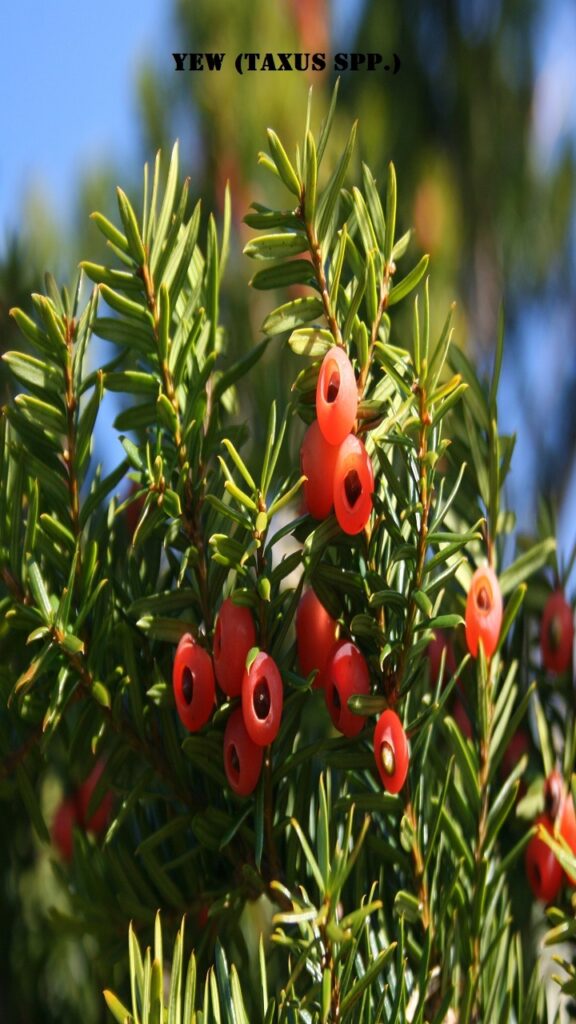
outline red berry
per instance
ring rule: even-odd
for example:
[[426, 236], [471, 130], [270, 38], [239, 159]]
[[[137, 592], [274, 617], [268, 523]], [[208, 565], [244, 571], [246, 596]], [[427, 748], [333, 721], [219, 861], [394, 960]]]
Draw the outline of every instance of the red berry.
[[77, 799], [79, 820], [86, 830], [98, 835], [104, 832], [108, 824], [112, 809], [113, 795], [109, 790], [104, 794], [92, 814], [88, 818], [89, 809], [93, 794], [99, 781], [106, 763], [101, 759], [94, 767], [78, 791]]
[[438, 683], [443, 652], [446, 651], [444, 664], [443, 683], [446, 683], [456, 671], [456, 660], [449, 636], [444, 630], [438, 629], [434, 632], [433, 638], [428, 645], [427, 652], [431, 686], [435, 689]]
[[571, 666], [574, 635], [574, 628], [572, 610], [562, 591], [558, 590], [549, 596], [545, 606], [542, 619], [540, 636], [543, 664], [548, 671], [556, 673], [563, 673]]
[[305, 507], [309, 514], [316, 519], [324, 519], [329, 515], [333, 508], [334, 473], [339, 447], [327, 443], [321, 431], [316, 419], [308, 428], [303, 440], [300, 453], [301, 471], [307, 478], [303, 486]]
[[212, 661], [208, 652], [197, 643], [190, 634], [184, 634], [179, 641], [173, 667], [173, 687], [177, 710], [182, 723], [191, 732], [199, 731], [209, 719], [215, 702], [215, 685]]
[[309, 589], [301, 596], [296, 615], [296, 637], [298, 660], [301, 672], [306, 678], [314, 669], [318, 670], [313, 684], [313, 688], [320, 688], [322, 672], [326, 665], [331, 654], [336, 641], [337, 623], [330, 615], [315, 593], [313, 589]]
[[237, 795], [247, 796], [254, 790], [260, 775], [263, 757], [263, 747], [257, 745], [250, 738], [246, 730], [241, 709], [237, 708], [228, 719], [224, 733], [224, 763], [227, 779], [231, 788]]
[[496, 649], [499, 639], [502, 621], [502, 598], [498, 580], [494, 572], [489, 566], [478, 568], [473, 576], [467, 598], [465, 618], [466, 628], [466, 637], [468, 648], [473, 657], [477, 657], [479, 640], [482, 641], [484, 652], [487, 658], [491, 657]]
[[242, 686], [242, 714], [247, 733], [253, 742], [262, 747], [272, 743], [278, 732], [281, 723], [283, 700], [283, 689], [281, 676], [274, 660], [266, 653], [260, 652], [251, 664], [250, 669], [245, 671]]
[[215, 674], [220, 687], [228, 697], [240, 696], [247, 654], [256, 644], [256, 632], [251, 611], [245, 606], [235, 604], [230, 597], [223, 602], [217, 617], [214, 638], [213, 653]]
[[325, 692], [329, 666], [331, 661], [334, 656], [345, 644], [349, 642], [346, 638], [339, 638], [333, 645], [327, 659], [323, 669], [318, 675], [314, 683], [314, 687]]
[[339, 445], [351, 431], [356, 417], [358, 400], [358, 391], [353, 369], [345, 350], [336, 344], [326, 354], [321, 366], [317, 384], [316, 397], [316, 410], [320, 429], [328, 444]]
[[[573, 854], [576, 854], [576, 814], [573, 799], [571, 793], [567, 793], [565, 800], [559, 827], [561, 836], [566, 842]], [[572, 886], [576, 885], [576, 876], [565, 873], [567, 880]]]
[[346, 534], [355, 535], [362, 531], [370, 517], [373, 505], [372, 496], [374, 489], [374, 478], [372, 464], [364, 445], [360, 439], [351, 433], [340, 445], [334, 475], [334, 505], [336, 517], [341, 528]]
[[[562, 882], [562, 869], [554, 854], [544, 841], [536, 835], [532, 837], [526, 850], [525, 863], [526, 872], [530, 886], [536, 898], [547, 903], [555, 899], [560, 889]], [[553, 836], [553, 825], [545, 814], [536, 819], [535, 824], [543, 826], [549, 834]]]
[[392, 709], [387, 709], [382, 713], [377, 721], [374, 733], [374, 754], [377, 766], [384, 788], [389, 792], [395, 794], [401, 790], [407, 777], [409, 762], [409, 752], [406, 734], [398, 716]]
[[[548, 818], [554, 825], [572, 852], [576, 854], [576, 815], [571, 791], [567, 790], [562, 774], [557, 770], [553, 770], [546, 779], [544, 787], [545, 811]], [[565, 874], [571, 885], [576, 884], [576, 877]]]
[[78, 821], [76, 802], [73, 798], [69, 797], [62, 801], [56, 812], [53, 822], [51, 833], [52, 841], [57, 850], [64, 861], [69, 862], [72, 860], [73, 852], [73, 830]]
[[351, 641], [345, 641], [334, 650], [325, 671], [325, 694], [328, 710], [335, 726], [339, 731], [348, 737], [356, 736], [363, 728], [366, 720], [364, 716], [354, 714], [348, 707], [348, 699], [354, 695], [370, 695], [370, 679], [368, 666], [364, 657], [358, 648]]
[[560, 831], [573, 853], [576, 853], [576, 814], [572, 795], [569, 791], [566, 795], [560, 826]]

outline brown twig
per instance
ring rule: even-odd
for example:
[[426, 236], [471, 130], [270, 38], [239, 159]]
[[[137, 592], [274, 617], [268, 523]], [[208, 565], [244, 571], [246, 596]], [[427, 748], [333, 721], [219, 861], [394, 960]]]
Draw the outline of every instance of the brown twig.
[[311, 258], [323, 305], [325, 317], [335, 342], [338, 346], [343, 347], [344, 343], [340, 329], [331, 302], [322, 257], [321, 246], [316, 234], [315, 228], [312, 222], [306, 222], [306, 230]]

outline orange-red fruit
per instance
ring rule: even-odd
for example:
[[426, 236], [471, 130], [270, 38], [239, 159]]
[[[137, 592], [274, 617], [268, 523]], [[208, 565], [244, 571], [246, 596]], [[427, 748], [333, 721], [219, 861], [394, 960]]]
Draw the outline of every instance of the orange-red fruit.
[[329, 614], [317, 596], [313, 589], [308, 589], [300, 599], [296, 615], [296, 639], [298, 659], [301, 672], [306, 678], [313, 670], [318, 670], [313, 684], [314, 688], [320, 688], [322, 684], [321, 677], [336, 641], [337, 623]]
[[52, 826], [51, 835], [53, 843], [64, 861], [69, 862], [72, 860], [73, 852], [73, 830], [78, 821], [76, 802], [73, 798], [69, 797], [62, 801], [56, 812]]
[[247, 733], [254, 743], [262, 747], [272, 743], [278, 732], [281, 722], [283, 702], [283, 689], [281, 676], [275, 661], [266, 653], [260, 652], [251, 664], [250, 669], [245, 670], [242, 686], [242, 714]]
[[[568, 845], [573, 854], [576, 854], [576, 814], [573, 799], [571, 793], [568, 793], [566, 797], [559, 826], [561, 835]], [[572, 886], [576, 885], [576, 877], [565, 872], [566, 879]]]
[[235, 697], [240, 695], [248, 651], [256, 645], [256, 632], [251, 611], [245, 606], [237, 605], [228, 597], [222, 604], [216, 620], [213, 649], [214, 669], [219, 686], [228, 697]]
[[104, 761], [98, 761], [80, 788], [77, 797], [79, 819], [86, 830], [91, 832], [98, 836], [103, 833], [109, 822], [112, 809], [113, 795], [110, 791], [105, 792], [97, 806], [89, 817], [89, 809], [93, 794], [99, 781], [105, 766]]
[[252, 741], [246, 731], [241, 708], [237, 708], [229, 717], [224, 732], [224, 765], [227, 779], [231, 789], [239, 796], [247, 796], [253, 791], [257, 784], [261, 770], [263, 758], [263, 748]]
[[392, 709], [387, 709], [380, 716], [376, 724], [374, 735], [374, 754], [377, 768], [384, 787], [389, 793], [396, 794], [401, 790], [407, 777], [409, 762], [409, 754], [407, 738], [402, 724], [397, 714]]
[[[525, 865], [527, 875], [530, 886], [536, 898], [547, 903], [555, 899], [560, 889], [562, 882], [562, 869], [554, 854], [544, 841], [536, 835], [532, 837], [526, 850]], [[549, 834], [553, 836], [553, 826], [549, 818], [544, 814], [536, 819], [535, 825], [541, 824]]]
[[465, 614], [466, 638], [469, 651], [473, 657], [477, 657], [479, 641], [482, 641], [484, 652], [487, 658], [491, 657], [495, 651], [498, 644], [502, 621], [502, 598], [498, 580], [494, 572], [489, 566], [478, 568], [473, 576], [468, 594]]
[[335, 655], [345, 644], [349, 642], [347, 639], [342, 637], [336, 640], [332, 647], [322, 671], [318, 675], [314, 683], [314, 687], [325, 692], [328, 674], [328, 670], [332, 659]]
[[329, 445], [339, 445], [351, 431], [356, 417], [358, 401], [358, 391], [353, 369], [349, 359], [343, 348], [335, 345], [326, 354], [321, 366], [317, 384], [316, 397], [316, 409], [320, 430]]
[[370, 680], [368, 666], [361, 652], [352, 642], [347, 641], [337, 645], [325, 670], [325, 697], [329, 713], [335, 726], [340, 732], [349, 737], [356, 736], [364, 727], [366, 718], [353, 713], [348, 707], [348, 699], [354, 695], [368, 695], [370, 691]]
[[346, 534], [355, 535], [362, 531], [370, 517], [373, 505], [374, 478], [372, 464], [364, 445], [357, 436], [350, 434], [340, 445], [334, 473], [334, 509], [340, 527]]
[[210, 718], [215, 701], [215, 684], [212, 660], [208, 652], [197, 643], [190, 634], [184, 634], [179, 641], [173, 667], [173, 689], [178, 714], [185, 727], [191, 732], [199, 731]]
[[443, 652], [446, 651], [443, 676], [443, 683], [446, 683], [456, 671], [456, 660], [449, 636], [444, 630], [438, 629], [434, 631], [433, 638], [428, 645], [427, 652], [430, 676], [430, 683], [433, 688], [437, 686], [440, 673]]
[[545, 606], [541, 623], [540, 637], [543, 663], [546, 669], [551, 672], [558, 673], [564, 672], [571, 666], [574, 637], [574, 627], [572, 610], [562, 591], [558, 590], [549, 596]]
[[[572, 795], [566, 787], [563, 776], [557, 769], [550, 773], [545, 782], [544, 788], [545, 808], [546, 815], [553, 823], [561, 836], [567, 844], [571, 851], [576, 854], [576, 815]], [[576, 884], [576, 877], [564, 873], [571, 886]]]
[[333, 509], [334, 474], [338, 452], [338, 446], [331, 445], [325, 440], [316, 419], [308, 428], [304, 436], [300, 453], [301, 471], [307, 478], [303, 487], [305, 507], [308, 513], [318, 520], [325, 519]]

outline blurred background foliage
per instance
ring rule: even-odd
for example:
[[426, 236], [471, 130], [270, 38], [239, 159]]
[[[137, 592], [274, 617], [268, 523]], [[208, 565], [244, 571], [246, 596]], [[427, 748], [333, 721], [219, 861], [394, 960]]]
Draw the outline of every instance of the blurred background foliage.
[[[279, 4], [228, 5], [222, 0], [176, 0], [166, 7], [163, 49], [142, 57], [135, 71], [137, 156], [132, 169], [135, 194], [139, 193], [141, 158], [151, 160], [158, 147], [166, 152], [177, 135], [193, 184], [191, 195], [203, 195], [206, 209], [221, 208], [225, 180], [231, 181], [237, 240], [246, 240], [241, 220], [251, 201], [261, 199], [262, 174], [254, 156], [263, 145], [263, 128], [273, 124], [287, 142], [294, 142], [309, 85], [314, 85], [317, 117], [324, 111], [334, 77], [329, 59], [326, 72], [248, 72], [240, 79], [232, 64], [237, 51], [300, 52], [374, 51], [401, 56], [402, 68], [396, 76], [380, 71], [344, 72], [333, 147], [338, 150], [351, 115], [361, 118], [363, 149], [355, 157], [368, 161], [380, 183], [388, 160], [393, 158], [403, 180], [401, 222], [414, 227], [417, 245], [433, 256], [433, 303], [440, 312], [454, 299], [458, 303], [457, 338], [489, 369], [500, 301], [505, 305], [507, 349], [503, 380], [504, 427], [519, 430], [519, 452], [511, 482], [522, 502], [520, 521], [525, 528], [533, 523], [538, 492], [552, 490], [561, 497], [571, 486], [570, 503], [576, 505], [576, 404], [571, 400], [576, 377], [574, 282], [574, 143], [576, 139], [576, 79], [570, 55], [576, 32], [576, 18], [570, 0], [447, 0], [437, 3], [360, 0], [284, 0]], [[92, 209], [112, 210], [117, 180], [127, 181], [130, 170], [111, 153], [81, 177], [76, 194], [69, 197], [71, 224], [63, 231], [37, 194], [29, 200], [22, 231], [4, 242], [0, 266], [0, 345], [11, 347], [7, 308], [21, 300], [46, 267], [64, 276], [87, 251], [98, 262], [103, 244], [87, 215]], [[227, 317], [233, 352], [254, 343], [271, 298], [246, 292], [251, 267], [237, 244], [228, 277]], [[272, 397], [285, 401], [278, 383], [285, 377], [278, 345], [263, 363], [255, 391], [263, 417]], [[175, 72], [170, 50], [227, 53], [221, 72]]]
[[[251, 263], [240, 254], [249, 234], [241, 222], [251, 202], [263, 200], [263, 175], [255, 159], [270, 124], [292, 148], [300, 131], [308, 89], [313, 84], [316, 123], [325, 112], [334, 80], [331, 70], [309, 73], [265, 72], [237, 75], [231, 59], [239, 51], [302, 52], [373, 51], [399, 55], [403, 66], [396, 77], [381, 71], [343, 74], [332, 146], [340, 151], [351, 117], [360, 117], [362, 146], [354, 159], [367, 161], [381, 186], [388, 161], [393, 158], [401, 180], [399, 223], [414, 227], [417, 247], [432, 254], [432, 321], [438, 326], [450, 301], [457, 300], [456, 338], [487, 371], [491, 363], [500, 303], [504, 301], [507, 345], [502, 384], [503, 428], [519, 430], [515, 502], [523, 526], [530, 526], [537, 494], [554, 489], [566, 511], [574, 507], [569, 485], [575, 479], [576, 386], [575, 217], [575, 87], [560, 58], [571, 37], [562, 33], [567, 6], [562, 0], [447, 0], [423, 4], [414, 0], [288, 0], [232, 5], [224, 0], [174, 0], [164, 8], [171, 50], [227, 53], [221, 73], [175, 73], [168, 50], [141, 60], [137, 74], [139, 154], [133, 168], [116, 165], [114, 154], [83, 177], [70, 201], [71, 221], [64, 230], [39, 198], [29, 200], [20, 229], [3, 240], [0, 250], [0, 350], [16, 348], [16, 330], [7, 313], [14, 304], [29, 309], [29, 291], [38, 289], [45, 268], [67, 279], [80, 257], [103, 261], [103, 242], [87, 215], [94, 209], [113, 212], [115, 183], [133, 181], [132, 196], [139, 195], [142, 158], [150, 161], [158, 147], [168, 154], [173, 138], [181, 138], [183, 164], [192, 177], [191, 198], [202, 195], [205, 208], [221, 212], [225, 181], [231, 183], [234, 230], [223, 308], [233, 356], [257, 342], [263, 317], [276, 303], [273, 296], [248, 291]], [[95, 1022], [105, 1019], [104, 1009], [86, 978], [99, 973], [92, 951], [44, 926], [49, 906], [66, 912], [57, 878], [31, 837], [24, 808], [10, 806], [10, 825], [16, 840], [0, 848], [0, 1020], [13, 1024]], [[293, 358], [276, 340], [254, 372], [239, 415], [254, 424], [254, 444], [264, 432], [271, 398], [286, 405], [284, 361]], [[45, 803], [55, 807], [59, 783], [48, 781]], [[7, 395], [7, 377], [0, 363], [0, 401]], [[295, 458], [302, 427], [297, 423], [293, 451]], [[98, 435], [105, 461], [105, 434]], [[37, 92], [50, 86], [36, 81]]]

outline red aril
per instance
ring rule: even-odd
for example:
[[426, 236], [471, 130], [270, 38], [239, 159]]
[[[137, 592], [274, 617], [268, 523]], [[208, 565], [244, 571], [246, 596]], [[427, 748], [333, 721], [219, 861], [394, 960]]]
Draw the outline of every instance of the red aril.
[[358, 401], [358, 391], [353, 369], [344, 348], [335, 345], [326, 354], [321, 366], [317, 384], [316, 397], [316, 409], [320, 430], [329, 445], [339, 445], [352, 430], [356, 417]]
[[263, 747], [257, 745], [250, 738], [246, 730], [241, 709], [237, 708], [229, 717], [224, 732], [224, 765], [227, 779], [231, 789], [239, 796], [247, 796], [253, 791], [257, 784], [261, 770], [263, 758]]
[[306, 511], [316, 519], [321, 520], [326, 518], [332, 510], [333, 506], [334, 474], [338, 452], [338, 446], [330, 445], [325, 439], [316, 420], [308, 428], [303, 440], [300, 453], [301, 471], [307, 478], [303, 486], [304, 500]]
[[260, 652], [245, 672], [242, 684], [242, 713], [246, 730], [251, 740], [259, 746], [265, 746], [273, 742], [278, 732], [281, 722], [283, 702], [283, 688], [281, 676], [275, 661], [266, 653]]
[[214, 670], [219, 686], [228, 697], [240, 696], [247, 654], [256, 644], [256, 632], [251, 611], [248, 607], [235, 604], [230, 597], [223, 602], [216, 620], [213, 647]]
[[335, 648], [325, 671], [325, 697], [329, 713], [335, 726], [340, 732], [349, 737], [357, 735], [365, 725], [365, 717], [353, 713], [348, 707], [348, 699], [354, 695], [368, 695], [370, 691], [370, 679], [368, 666], [361, 652], [352, 642], [346, 641]]
[[205, 649], [198, 644], [190, 634], [184, 634], [179, 641], [173, 667], [173, 688], [177, 711], [182, 722], [189, 731], [194, 732], [202, 728], [210, 718], [215, 701], [215, 687], [214, 674], [211, 657]]
[[465, 618], [466, 630], [466, 637], [468, 648], [473, 657], [477, 657], [479, 641], [483, 644], [485, 656], [490, 659], [497, 647], [501, 629], [503, 608], [500, 588], [497, 577], [491, 567], [486, 566], [477, 569], [472, 578], [467, 598]]
[[377, 768], [384, 787], [389, 793], [396, 794], [401, 790], [407, 777], [409, 762], [409, 754], [407, 738], [401, 721], [397, 714], [391, 709], [387, 709], [380, 716], [376, 724], [374, 735], [374, 754]]
[[541, 623], [540, 638], [543, 664], [548, 671], [559, 674], [568, 670], [572, 663], [572, 659], [574, 636], [573, 614], [570, 606], [561, 590], [556, 590], [548, 599], [545, 606]]
[[372, 464], [365, 447], [361, 440], [351, 433], [340, 446], [334, 473], [334, 509], [340, 527], [346, 534], [353, 535], [360, 533], [369, 521], [373, 505], [374, 478]]
[[332, 618], [319, 599], [313, 589], [309, 589], [301, 596], [296, 615], [296, 640], [299, 666], [302, 673], [306, 678], [312, 671], [318, 670], [313, 684], [314, 688], [320, 688], [322, 673], [327, 663], [336, 641], [337, 627], [337, 622]]

